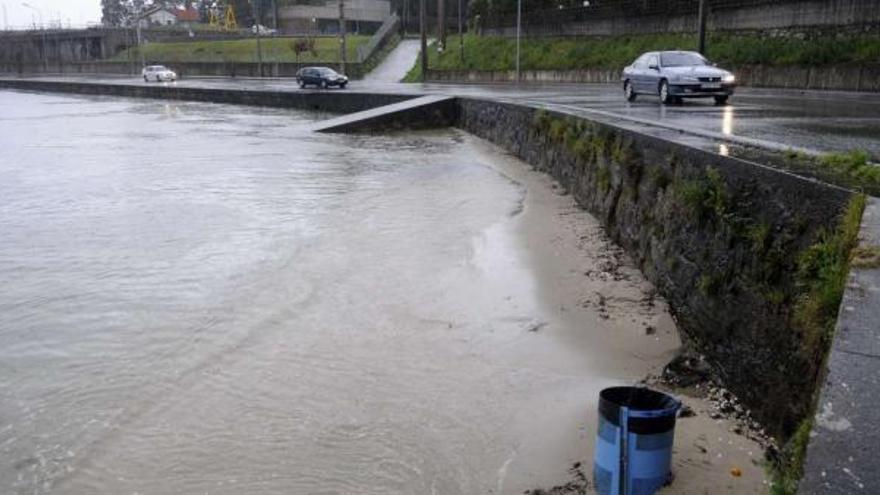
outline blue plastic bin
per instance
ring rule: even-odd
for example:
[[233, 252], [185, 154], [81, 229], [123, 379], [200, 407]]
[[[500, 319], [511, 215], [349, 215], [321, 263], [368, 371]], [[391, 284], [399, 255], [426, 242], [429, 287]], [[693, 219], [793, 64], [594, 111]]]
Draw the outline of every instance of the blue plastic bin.
[[611, 387], [600, 391], [599, 410], [599, 425], [594, 458], [593, 481], [599, 495], [652, 495], [666, 483], [669, 476], [676, 415], [681, 405], [680, 401], [667, 394], [641, 387]]

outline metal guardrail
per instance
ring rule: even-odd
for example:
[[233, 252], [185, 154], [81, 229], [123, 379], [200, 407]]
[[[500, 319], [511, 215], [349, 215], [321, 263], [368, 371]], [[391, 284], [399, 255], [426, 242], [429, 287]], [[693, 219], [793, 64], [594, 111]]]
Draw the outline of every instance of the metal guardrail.
[[[590, 0], [583, 2], [584, 6], [546, 9], [528, 9], [524, 6], [522, 17], [522, 24], [536, 26], [587, 22], [593, 20], [614, 18], [682, 14], [697, 14], [698, 2], [694, 0]], [[772, 4], [776, 5], [801, 3], [805, 0], [706, 0], [710, 10], [730, 10]], [[517, 25], [515, 12], [496, 12], [489, 12], [482, 21], [482, 28], [503, 28]]]
[[400, 20], [396, 13], [385, 19], [380, 27], [371, 37], [367, 43], [357, 47], [357, 63], [364, 63], [384, 42], [388, 36], [394, 32], [399, 26]]

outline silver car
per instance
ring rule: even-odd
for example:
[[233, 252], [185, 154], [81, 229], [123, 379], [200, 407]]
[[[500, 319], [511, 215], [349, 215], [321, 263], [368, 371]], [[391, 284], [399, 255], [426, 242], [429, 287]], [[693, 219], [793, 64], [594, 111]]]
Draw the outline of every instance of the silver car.
[[714, 98], [717, 105], [725, 104], [733, 93], [737, 82], [733, 74], [715, 66], [699, 53], [690, 51], [661, 51], [645, 53], [623, 70], [622, 79], [625, 97], [629, 101], [634, 101], [639, 94], [658, 95], [663, 104], [680, 103], [682, 98]]

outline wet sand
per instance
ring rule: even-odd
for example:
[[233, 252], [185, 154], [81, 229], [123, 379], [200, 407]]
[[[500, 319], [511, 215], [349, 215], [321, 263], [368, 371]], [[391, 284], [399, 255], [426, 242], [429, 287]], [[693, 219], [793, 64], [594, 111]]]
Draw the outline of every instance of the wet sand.
[[[508, 155], [490, 160], [499, 171], [524, 186], [528, 192], [522, 213], [511, 225], [527, 242], [530, 258], [536, 269], [540, 297], [558, 310], [553, 320], [539, 330], [546, 338], [559, 339], [596, 367], [598, 375], [615, 384], [635, 384], [651, 374], [659, 374], [665, 364], [675, 356], [680, 344], [676, 328], [666, 305], [621, 249], [611, 243], [596, 220], [581, 208], [547, 175], [531, 170], [528, 165]], [[661, 492], [670, 494], [767, 493], [768, 487], [763, 466], [763, 451], [759, 444], [733, 431], [735, 422], [725, 419], [710, 419], [710, 402], [698, 397], [678, 395], [697, 415], [678, 419], [673, 459], [674, 482]], [[519, 493], [522, 487], [547, 489], [567, 483], [574, 478], [570, 468], [580, 461], [580, 471], [590, 478], [597, 419], [597, 390], [587, 387], [571, 391], [572, 398], [552, 397], [542, 418], [544, 426], [532, 425], [533, 430], [541, 434], [531, 440], [553, 455], [536, 455], [524, 466], [513, 461], [509, 468], [505, 493]], [[503, 156], [505, 152], [490, 144], [480, 141], [474, 145], [488, 156]], [[596, 380], [585, 376], [584, 381]]]

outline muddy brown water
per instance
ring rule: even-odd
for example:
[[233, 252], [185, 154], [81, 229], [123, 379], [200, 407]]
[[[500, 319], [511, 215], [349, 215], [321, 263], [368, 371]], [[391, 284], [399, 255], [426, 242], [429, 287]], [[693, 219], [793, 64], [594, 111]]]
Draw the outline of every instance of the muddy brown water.
[[[634, 269], [624, 267], [596, 224], [544, 178], [484, 143], [453, 130], [374, 137], [311, 134], [305, 127], [322, 115], [223, 105], [0, 92], [0, 471], [1, 493], [516, 493], [565, 481], [570, 463], [587, 460], [594, 433], [596, 396], [602, 387], [638, 379], [670, 357], [678, 342], [663, 306], [639, 306], [648, 288]], [[661, 329], [647, 337], [648, 323]]]

